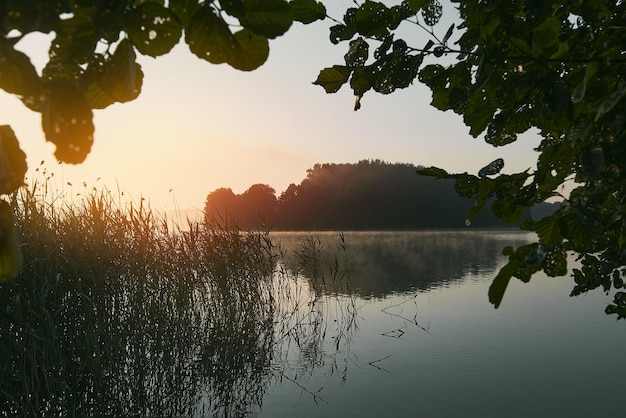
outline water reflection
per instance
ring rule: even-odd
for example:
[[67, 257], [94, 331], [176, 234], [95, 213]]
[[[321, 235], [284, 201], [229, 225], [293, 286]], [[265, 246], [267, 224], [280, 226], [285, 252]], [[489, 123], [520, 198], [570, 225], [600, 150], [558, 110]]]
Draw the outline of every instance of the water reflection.
[[[272, 238], [284, 248], [286, 264], [289, 268], [309, 278], [317, 277], [323, 271], [331, 275], [339, 273], [350, 277], [351, 290], [361, 297], [383, 298], [394, 293], [429, 289], [452, 285], [460, 280], [467, 274], [472, 275], [487, 274], [494, 271], [502, 260], [501, 251], [507, 245], [517, 246], [526, 243], [532, 235], [520, 232], [484, 231], [436, 231], [428, 232], [409, 231], [405, 232], [349, 232], [342, 234], [335, 232], [327, 232], [311, 234], [301, 233], [276, 233]], [[338, 282], [322, 283], [313, 279], [312, 283], [319, 291], [346, 292], [348, 284], [342, 281], [343, 288], [334, 287]]]
[[[288, 267], [306, 278], [314, 292], [342, 297], [347, 286], [353, 286], [362, 296], [355, 301], [359, 319], [358, 334], [344, 350], [348, 371], [341, 377], [329, 377], [322, 369], [314, 370], [315, 379], [326, 382], [317, 402], [301, 396], [301, 390], [289, 386], [268, 388], [259, 416], [355, 417], [410, 416], [456, 417], [461, 416], [525, 417], [532, 416], [565, 416], [570, 417], [609, 416], [622, 408], [622, 377], [626, 371], [626, 364], [613, 356], [626, 342], [625, 324], [609, 319], [602, 311], [605, 296], [600, 292], [570, 299], [571, 277], [551, 278], [539, 272], [528, 285], [516, 280], [511, 283], [502, 306], [496, 311], [488, 302], [487, 291], [496, 271], [505, 260], [499, 253], [504, 246], [526, 244], [532, 235], [497, 232], [451, 232], [411, 233], [281, 234], [272, 238], [283, 243]], [[602, 393], [602, 403], [594, 396], [571, 397], [588, 387], [594, 387], [594, 393]], [[327, 283], [329, 277], [342, 277], [351, 272], [349, 283], [342, 280], [339, 286]], [[314, 254], [322, 255], [323, 263]]]
[[[543, 407], [520, 406], [520, 416], [533, 416], [555, 407], [566, 408], [568, 398], [589, 377], [605, 395], [619, 393], [619, 379], [609, 380], [608, 375], [622, 376], [626, 369], [610, 355], [626, 341], [623, 332], [617, 333], [600, 310], [563, 303], [570, 280], [558, 288], [544, 276], [535, 290], [515, 289], [497, 312], [487, 303], [487, 286], [503, 260], [499, 253], [504, 246], [525, 244], [532, 236], [520, 233], [462, 231], [289, 234], [256, 235], [227, 231], [223, 235], [198, 231], [196, 238], [181, 237], [171, 253], [148, 247], [136, 248], [147, 261], [154, 254], [161, 262], [128, 264], [119, 260], [137, 261], [139, 254], [86, 254], [84, 259], [57, 266], [64, 275], [52, 282], [41, 259], [28, 264], [28, 276], [1, 285], [0, 350], [2, 381], [0, 388], [0, 416], [283, 416], [458, 416], [469, 411], [498, 417], [528, 392]], [[561, 392], [538, 390], [537, 375]], [[591, 401], [576, 406], [587, 413], [594, 408]], [[282, 256], [278, 258], [271, 243], [280, 243]], [[449, 401], [452, 392], [459, 404]], [[175, 260], [187, 257], [182, 265]], [[70, 253], [70, 242], [63, 249]]]

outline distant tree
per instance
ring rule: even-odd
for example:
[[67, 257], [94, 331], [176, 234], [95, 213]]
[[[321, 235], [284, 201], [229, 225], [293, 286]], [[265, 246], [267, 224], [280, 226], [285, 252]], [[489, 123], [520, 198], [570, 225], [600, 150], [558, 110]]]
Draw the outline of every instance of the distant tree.
[[230, 188], [219, 188], [208, 195], [205, 202], [205, 207], [204, 214], [206, 222], [217, 221], [221, 222], [240, 218], [240, 204], [238, 198]]
[[268, 227], [272, 225], [275, 218], [277, 200], [274, 189], [268, 185], [262, 184], [255, 184], [238, 197], [239, 201], [240, 213], [241, 218], [251, 225]]
[[[274, 228], [280, 230], [343, 230], [445, 228], [464, 227], [467, 212], [474, 203], [469, 199], [460, 197], [456, 194], [451, 180], [439, 180], [415, 175], [416, 167], [410, 164], [391, 164], [378, 160], [368, 160], [353, 164], [316, 164], [307, 171], [307, 176], [299, 185], [291, 184], [278, 199]], [[491, 214], [485, 213], [475, 219], [474, 225], [480, 227], [502, 227], [507, 225]]]

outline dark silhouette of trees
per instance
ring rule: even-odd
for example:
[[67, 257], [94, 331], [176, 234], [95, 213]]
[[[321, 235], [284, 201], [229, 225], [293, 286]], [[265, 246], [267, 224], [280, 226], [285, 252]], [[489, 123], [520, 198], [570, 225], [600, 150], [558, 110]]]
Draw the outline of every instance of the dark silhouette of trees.
[[267, 185], [261, 184], [255, 184], [241, 194], [236, 195], [230, 188], [219, 188], [209, 194], [206, 199], [205, 204], [205, 220], [210, 223], [216, 222], [222, 224], [234, 221], [242, 226], [255, 227], [265, 227], [271, 225], [275, 217], [277, 199], [273, 188]]
[[267, 185], [261, 184], [255, 184], [239, 196], [240, 210], [240, 215], [243, 221], [249, 224], [266, 225], [271, 225], [275, 216], [277, 198], [276, 200], [275, 189]]
[[[411, 164], [393, 164], [377, 160], [364, 160], [354, 164], [316, 164], [308, 170], [306, 178], [298, 185], [292, 183], [277, 199], [274, 190], [268, 185], [256, 184], [240, 195], [236, 195], [229, 189], [219, 188], [207, 196], [206, 213], [207, 220], [216, 216], [228, 217], [248, 226], [268, 226], [275, 230], [358, 230], [391, 229], [462, 228], [466, 226], [467, 211], [475, 204], [471, 199], [461, 198], [455, 193], [453, 180], [441, 180], [416, 175], [417, 167]], [[503, 227], [507, 225], [486, 211], [477, 216], [471, 223], [476, 227]]]
[[206, 199], [205, 204], [205, 215], [206, 219], [217, 220], [236, 219], [240, 218], [239, 205], [239, 199], [230, 188], [219, 188], [209, 194]]

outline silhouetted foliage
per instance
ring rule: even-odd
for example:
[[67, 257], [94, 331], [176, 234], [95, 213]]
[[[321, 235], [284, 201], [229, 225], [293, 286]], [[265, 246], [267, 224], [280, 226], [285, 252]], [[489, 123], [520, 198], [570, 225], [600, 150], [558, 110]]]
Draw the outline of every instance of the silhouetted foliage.
[[[298, 185], [292, 184], [276, 199], [274, 189], [266, 185], [256, 184], [240, 195], [234, 195], [230, 189], [220, 188], [209, 194], [206, 201], [205, 215], [208, 219], [216, 217], [234, 219], [248, 226], [269, 226], [276, 230], [352, 230], [462, 228], [466, 226], [467, 213], [474, 203], [471, 199], [459, 197], [454, 190], [454, 182], [450, 180], [439, 180], [429, 177], [416, 175], [417, 167], [411, 164], [389, 163], [378, 160], [364, 160], [354, 164], [316, 164], [308, 170], [306, 178]], [[484, 212], [471, 221], [473, 227], [503, 227], [507, 225], [490, 213]]]
[[205, 206], [205, 219], [209, 224], [216, 220], [221, 221], [217, 223], [233, 221], [240, 225], [249, 225], [252, 227], [264, 227], [271, 224], [274, 220], [276, 209], [276, 200], [275, 190], [268, 185], [260, 184], [255, 184], [243, 193], [237, 195], [229, 188], [219, 188], [209, 194], [206, 199]]

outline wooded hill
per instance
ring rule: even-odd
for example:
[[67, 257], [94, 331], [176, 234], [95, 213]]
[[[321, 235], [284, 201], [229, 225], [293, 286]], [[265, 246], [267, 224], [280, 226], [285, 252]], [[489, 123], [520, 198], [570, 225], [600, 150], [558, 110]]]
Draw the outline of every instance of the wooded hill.
[[[306, 178], [298, 185], [292, 183], [278, 198], [274, 189], [268, 185], [255, 184], [242, 194], [236, 194], [229, 188], [220, 188], [207, 195], [205, 207], [205, 217], [207, 221], [236, 222], [242, 226], [270, 228], [274, 230], [346, 230], [410, 229], [466, 228], [467, 211], [475, 204], [475, 201], [457, 196], [452, 180], [441, 180], [415, 174], [418, 167], [411, 164], [399, 163], [388, 163], [378, 160], [364, 160], [354, 164], [316, 164], [308, 170]], [[486, 209], [472, 221], [472, 227], [485, 228], [509, 227]], [[541, 207], [545, 211], [551, 211], [552, 207]], [[522, 219], [531, 215], [528, 209]]]

